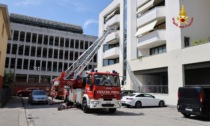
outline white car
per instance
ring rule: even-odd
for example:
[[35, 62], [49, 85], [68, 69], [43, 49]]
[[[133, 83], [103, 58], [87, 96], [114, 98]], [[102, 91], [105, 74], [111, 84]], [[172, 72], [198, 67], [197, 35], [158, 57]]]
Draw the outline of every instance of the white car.
[[131, 94], [132, 95], [122, 97], [121, 101], [122, 105], [122, 106], [133, 107], [139, 108], [143, 106], [157, 106], [164, 107], [165, 105], [165, 104], [164, 100], [157, 99], [153, 96], [149, 94], [143, 93], [135, 93]]

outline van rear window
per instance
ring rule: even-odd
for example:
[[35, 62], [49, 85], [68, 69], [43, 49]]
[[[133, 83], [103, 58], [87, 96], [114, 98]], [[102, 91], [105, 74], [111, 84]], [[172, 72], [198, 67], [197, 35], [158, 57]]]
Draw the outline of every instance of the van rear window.
[[182, 98], [200, 98], [200, 88], [180, 88], [179, 91], [181, 99]]

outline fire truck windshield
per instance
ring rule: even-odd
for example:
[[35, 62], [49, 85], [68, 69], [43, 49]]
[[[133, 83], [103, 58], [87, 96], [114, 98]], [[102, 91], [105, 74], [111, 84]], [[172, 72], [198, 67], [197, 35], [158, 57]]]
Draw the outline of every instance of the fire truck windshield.
[[94, 79], [95, 80], [94, 83], [96, 86], [120, 86], [120, 83], [119, 76], [109, 75], [95, 74]]

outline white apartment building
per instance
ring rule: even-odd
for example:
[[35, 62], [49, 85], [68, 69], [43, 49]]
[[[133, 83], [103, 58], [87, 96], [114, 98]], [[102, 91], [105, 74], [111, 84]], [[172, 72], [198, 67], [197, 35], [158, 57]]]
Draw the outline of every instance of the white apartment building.
[[177, 95], [178, 87], [187, 86], [210, 86], [210, 40], [210, 26], [209, 22], [210, 18], [209, 11], [210, 13], [210, 0], [130, 0], [114, 0], [99, 14], [99, 37], [107, 27], [115, 25], [119, 27], [117, 31], [108, 35], [103, 45], [98, 52], [98, 71], [110, 71], [114, 70], [118, 71], [120, 75], [125, 82], [123, 89], [133, 89], [142, 92], [151, 93], [157, 97], [165, 100], [166, 104], [171, 105], [177, 105]]

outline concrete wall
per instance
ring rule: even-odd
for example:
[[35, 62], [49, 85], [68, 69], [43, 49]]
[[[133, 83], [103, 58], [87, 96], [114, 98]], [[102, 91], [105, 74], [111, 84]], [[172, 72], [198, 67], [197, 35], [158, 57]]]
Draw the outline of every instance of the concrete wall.
[[3, 5], [0, 4], [0, 89], [2, 88], [4, 73], [4, 69], [6, 56], [6, 52], [8, 39], [10, 35], [10, 30], [8, 24], [9, 26], [8, 13], [7, 6]]
[[[191, 42], [193, 42], [195, 40], [201, 40], [208, 39], [209, 36], [210, 38], [210, 24], [209, 19], [210, 21], [210, 14], [209, 16], [210, 9], [209, 4], [210, 6], [210, 1], [208, 0], [185, 0], [182, 2], [185, 6], [185, 7], [187, 14], [188, 18], [189, 16], [189, 21], [187, 22], [190, 22], [191, 18], [194, 18], [192, 25], [187, 28], [185, 28], [181, 29], [182, 44], [185, 44], [184, 43], [184, 36], [190, 37]], [[181, 46], [184, 47], [183, 45]]]

